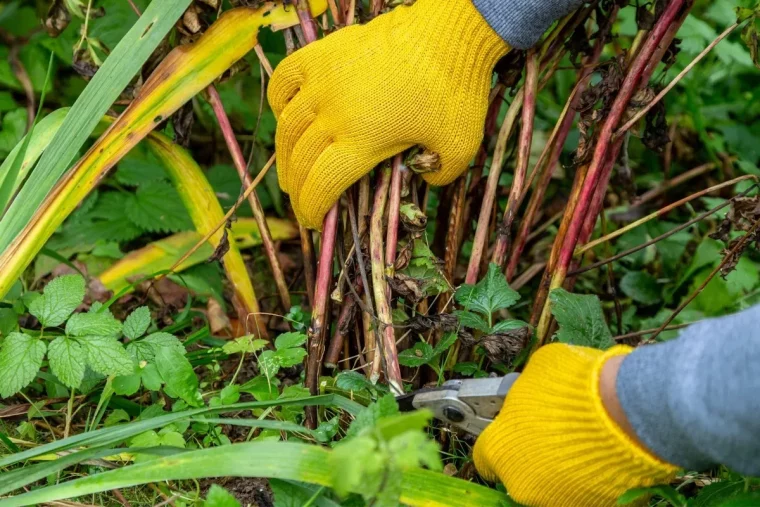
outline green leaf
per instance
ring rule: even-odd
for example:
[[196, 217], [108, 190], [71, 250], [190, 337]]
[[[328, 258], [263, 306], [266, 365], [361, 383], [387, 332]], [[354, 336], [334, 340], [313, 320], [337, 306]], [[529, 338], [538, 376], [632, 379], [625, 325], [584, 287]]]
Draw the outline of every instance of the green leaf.
[[507, 320], [505, 321], [501, 321], [496, 324], [490, 332], [491, 333], [503, 333], [514, 330], [530, 326], [526, 322], [519, 320]]
[[107, 416], [104, 421], [104, 426], [107, 427], [113, 426], [121, 422], [127, 422], [131, 419], [128, 414], [125, 410], [121, 409], [116, 409]]
[[53, 372], [63, 384], [70, 388], [78, 388], [83, 380], [87, 358], [86, 352], [77, 341], [64, 336], [60, 336], [51, 342], [48, 347], [48, 358], [50, 366]]
[[669, 486], [653, 486], [655, 487], [643, 488], [637, 488], [629, 490], [618, 498], [617, 505], [626, 505], [650, 495], [654, 495], [662, 497], [675, 507], [684, 507], [687, 505], [686, 498], [673, 488]]
[[140, 342], [150, 346], [156, 355], [160, 349], [167, 348], [174, 349], [180, 354], [184, 355], [186, 351], [184, 346], [180, 340], [173, 335], [165, 332], [157, 332], [149, 335]]
[[378, 401], [370, 404], [358, 414], [347, 430], [345, 440], [350, 439], [358, 435], [366, 429], [375, 427], [378, 421], [383, 418], [396, 415], [400, 412], [394, 396], [389, 394], [378, 399]]
[[240, 386], [232, 384], [224, 387], [221, 391], [219, 396], [222, 404], [226, 405], [230, 405], [235, 403], [239, 401], [240, 395]]
[[187, 403], [191, 406], [201, 406], [203, 403], [203, 398], [198, 390], [199, 384], [198, 379], [190, 363], [184, 355], [184, 348], [181, 353], [176, 347], [160, 347], [155, 353], [155, 359], [157, 368], [168, 388]]
[[147, 306], [141, 306], [133, 311], [124, 321], [123, 334], [131, 340], [135, 340], [141, 337], [145, 333], [151, 322], [151, 318], [150, 311]]
[[710, 484], [701, 489], [694, 500], [694, 507], [711, 507], [723, 504], [727, 500], [741, 493], [744, 487], [744, 481], [736, 481], [722, 480]]
[[95, 127], [174, 25], [190, 4], [191, 0], [172, 0], [164, 2], [151, 2], [143, 14], [114, 49], [74, 104], [59, 130], [15, 200], [0, 222], [0, 251], [5, 250], [10, 242], [22, 229], [59, 179], [70, 166], [73, 159]]
[[148, 364], [142, 368], [140, 377], [145, 388], [152, 391], [159, 391], [163, 383], [163, 379], [160, 374], [156, 365], [154, 364]]
[[339, 372], [336, 378], [335, 384], [337, 388], [347, 391], [353, 391], [372, 390], [373, 385], [366, 376], [351, 370], [345, 370], [340, 372]]
[[87, 313], [80, 313], [72, 315], [67, 322], [65, 328], [67, 335], [78, 337], [89, 336], [118, 337], [122, 329], [122, 324], [117, 320], [113, 316], [110, 312], [91, 312]]
[[133, 373], [134, 364], [132, 359], [118, 340], [112, 337], [102, 336], [90, 336], [82, 338], [79, 342], [86, 352], [88, 365], [96, 372], [106, 376], [115, 375], [128, 375]]
[[390, 453], [394, 456], [394, 461], [400, 464], [402, 469], [424, 466], [433, 471], [440, 471], [444, 468], [441, 459], [440, 450], [436, 442], [428, 438], [426, 434], [421, 431], [409, 431], [391, 440], [389, 444]]
[[277, 388], [280, 382], [277, 378], [268, 379], [263, 375], [258, 375], [241, 386], [239, 391], [251, 394], [256, 400], [263, 401], [276, 399], [279, 392]]
[[260, 371], [266, 378], [271, 379], [279, 372], [280, 366], [280, 362], [279, 357], [275, 355], [275, 351], [267, 350], [258, 355], [258, 366]]
[[112, 387], [115, 393], [116, 394], [122, 396], [132, 396], [139, 390], [141, 383], [141, 374], [139, 373], [128, 375], [121, 375], [115, 377], [112, 383]]
[[274, 354], [281, 367], [288, 367], [297, 365], [302, 363], [307, 354], [306, 350], [302, 348], [287, 348], [277, 350]]
[[293, 332], [289, 332], [279, 335], [275, 340], [275, 348], [278, 350], [289, 348], [299, 347], [305, 344], [307, 340], [307, 336], [302, 333]]
[[216, 484], [212, 484], [210, 488], [204, 503], [204, 507], [240, 507], [240, 504], [235, 497], [220, 486]]
[[19, 108], [11, 111], [4, 115], [2, 119], [2, 128], [0, 128], [0, 159], [5, 159], [8, 155], [21, 140], [24, 136], [27, 125], [27, 113], [25, 108]]
[[632, 271], [627, 273], [620, 281], [620, 287], [624, 294], [631, 298], [636, 302], [646, 305], [652, 305], [658, 303], [662, 300], [662, 289], [655, 278], [645, 271]]
[[316, 429], [314, 433], [316, 438], [320, 442], [325, 443], [330, 442], [337, 433], [339, 429], [340, 416], [335, 416], [329, 420], [321, 422]]
[[35, 377], [41, 366], [47, 348], [45, 342], [22, 333], [14, 332], [4, 339], [0, 351], [0, 397], [6, 398], [14, 394], [30, 383]]
[[410, 348], [403, 351], [398, 354], [399, 363], [404, 366], [413, 367], [421, 366], [427, 364], [433, 360], [435, 356], [432, 346], [425, 342], [417, 342]]
[[269, 483], [274, 494], [274, 507], [301, 507], [305, 505], [316, 496], [312, 505], [315, 507], [340, 507], [340, 504], [322, 495], [315, 496], [325, 488], [292, 481], [287, 481], [276, 479], [270, 479]]
[[490, 331], [490, 327], [484, 318], [475, 313], [468, 311], [457, 310], [453, 313], [459, 318], [460, 325], [463, 327], [488, 333]]
[[472, 285], [464, 284], [455, 293], [456, 300], [468, 310], [476, 311], [484, 315], [489, 315], [496, 311], [512, 306], [520, 297], [518, 293], [510, 288], [504, 275], [496, 264], [490, 264], [485, 278], [476, 284]]
[[45, 327], [52, 327], [61, 325], [83, 301], [85, 292], [85, 282], [83, 277], [79, 275], [65, 275], [54, 279], [46, 286], [43, 295], [32, 302], [29, 306], [29, 310]]
[[191, 230], [193, 226], [189, 216], [175, 188], [167, 182], [157, 181], [139, 187], [136, 193], [127, 202], [126, 213], [130, 220], [136, 225], [147, 231], [154, 232], [177, 232], [187, 230]]
[[445, 333], [442, 337], [438, 344], [437, 343], [433, 349], [433, 355], [437, 356], [445, 352], [455, 344], [457, 339], [457, 333]]
[[6, 336], [17, 329], [18, 325], [18, 314], [11, 308], [0, 308], [0, 336]]
[[256, 339], [254, 335], [247, 335], [234, 339], [236, 340], [228, 342], [221, 348], [225, 353], [230, 355], [238, 353], [254, 353], [266, 347], [268, 341], [263, 339]]
[[559, 325], [559, 330], [556, 336], [560, 342], [603, 349], [613, 346], [614, 342], [604, 317], [599, 299], [593, 295], [583, 295], [573, 294], [560, 288], [550, 292], [551, 310]]

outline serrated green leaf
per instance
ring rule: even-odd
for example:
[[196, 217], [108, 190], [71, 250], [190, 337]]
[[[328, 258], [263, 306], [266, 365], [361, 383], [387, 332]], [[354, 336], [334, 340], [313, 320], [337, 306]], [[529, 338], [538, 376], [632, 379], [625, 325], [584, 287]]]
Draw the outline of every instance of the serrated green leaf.
[[511, 306], [520, 299], [519, 294], [510, 288], [504, 275], [496, 264], [489, 264], [488, 272], [483, 280], [474, 285], [463, 284], [456, 292], [455, 296], [457, 301], [468, 310], [476, 311], [484, 315], [489, 315], [498, 310], [507, 308]]
[[90, 312], [86, 313], [80, 313], [72, 315], [68, 320], [65, 328], [67, 335], [76, 337], [91, 336], [117, 337], [121, 332], [122, 328], [122, 324], [109, 313], [105, 312]]
[[141, 371], [141, 378], [143, 386], [150, 391], [159, 391], [163, 383], [163, 380], [155, 364], [147, 364]]
[[274, 354], [281, 367], [291, 367], [302, 363], [307, 354], [305, 349], [301, 348], [286, 348], [277, 350]]
[[457, 333], [447, 333], [442, 336], [440, 341], [433, 348], [433, 355], [436, 356], [441, 354], [445, 352], [455, 344], [457, 339]]
[[133, 373], [134, 364], [132, 358], [118, 340], [112, 337], [102, 336], [89, 336], [80, 338], [79, 342], [86, 352], [88, 365], [96, 372], [106, 376], [115, 375], [129, 375]]
[[389, 443], [390, 452], [394, 457], [394, 461], [399, 464], [402, 469], [415, 468], [424, 466], [431, 470], [440, 471], [444, 468], [440, 457], [440, 450], [436, 442], [428, 438], [426, 434], [421, 431], [408, 431], [392, 439]]
[[380, 481], [388, 459], [383, 452], [379, 452], [377, 442], [369, 436], [359, 436], [351, 440], [350, 445], [346, 445], [345, 439], [338, 444], [329, 456], [329, 468], [332, 474], [333, 482], [332, 487], [338, 495], [344, 496], [352, 491], [361, 490], [370, 496], [376, 493], [380, 487]]
[[54, 279], [46, 286], [43, 295], [29, 304], [29, 310], [45, 327], [52, 327], [61, 325], [83, 301], [85, 293], [85, 281], [81, 275], [65, 275]]
[[320, 442], [325, 443], [330, 442], [337, 433], [339, 429], [340, 416], [335, 416], [329, 420], [321, 422], [318, 426], [314, 432], [316, 439]]
[[425, 342], [417, 342], [410, 348], [403, 351], [398, 354], [399, 363], [404, 366], [415, 367], [421, 366], [428, 363], [434, 359], [433, 347]]
[[275, 378], [267, 379], [267, 377], [263, 375], [259, 375], [248, 381], [240, 387], [240, 392], [246, 392], [252, 395], [256, 400], [261, 401], [276, 399], [279, 394], [277, 387], [280, 383], [279, 379]]
[[121, 375], [115, 377], [112, 383], [112, 387], [115, 393], [116, 394], [122, 396], [132, 396], [139, 390], [141, 383], [141, 377], [140, 373], [135, 373], [130, 375]]
[[299, 347], [305, 344], [307, 339], [306, 335], [302, 333], [292, 332], [280, 334], [275, 340], [275, 348], [279, 350], [288, 348]]
[[0, 397], [5, 398], [14, 394], [30, 383], [35, 377], [41, 366], [47, 348], [45, 342], [22, 333], [14, 332], [4, 339], [0, 351]]
[[467, 328], [481, 331], [487, 334], [490, 330], [490, 327], [483, 317], [473, 312], [460, 310], [457, 310], [453, 313], [459, 318], [460, 326]]
[[239, 507], [241, 505], [233, 495], [217, 484], [212, 484], [210, 488], [205, 501], [204, 502], [204, 507]]
[[392, 416], [399, 414], [398, 405], [393, 395], [388, 394], [378, 399], [378, 401], [372, 403], [359, 413], [349, 427], [347, 431], [344, 441], [352, 438], [358, 435], [366, 429], [374, 427], [380, 419]]
[[502, 333], [530, 326], [526, 322], [519, 320], [504, 320], [506, 321], [501, 321], [495, 324], [493, 328], [490, 332], [493, 333]]
[[157, 181], [139, 187], [135, 194], [126, 203], [126, 214], [133, 223], [147, 231], [154, 232], [176, 232], [193, 229], [193, 224], [176, 190], [168, 182]]
[[593, 295], [583, 295], [573, 294], [561, 288], [553, 290], [550, 294], [551, 311], [560, 326], [556, 336], [560, 342], [603, 349], [613, 346], [614, 342], [604, 317], [599, 299]]
[[130, 340], [136, 340], [142, 336], [145, 333], [151, 322], [151, 318], [150, 311], [147, 306], [141, 306], [133, 311], [124, 321], [123, 332]]
[[152, 348], [156, 355], [160, 349], [166, 348], [170, 348], [175, 350], [179, 353], [183, 355], [186, 353], [184, 346], [174, 335], [164, 332], [158, 332], [150, 334], [140, 342], [147, 344]]
[[374, 387], [367, 377], [355, 371], [349, 370], [339, 372], [336, 378], [335, 384], [337, 388], [347, 391], [355, 391], [370, 390]]
[[184, 348], [181, 352], [177, 347], [169, 347], [164, 346], [158, 348], [155, 352], [155, 356], [156, 366], [161, 376], [167, 387], [183, 400], [191, 406], [203, 406], [203, 401], [202, 397], [198, 389], [199, 385], [197, 377], [191, 365], [184, 354]]
[[70, 388], [78, 388], [83, 380], [85, 369], [87, 362], [87, 356], [85, 351], [77, 341], [64, 336], [60, 336], [51, 342], [48, 347], [48, 361], [53, 372], [63, 384]]
[[116, 409], [111, 412], [104, 420], [104, 426], [107, 427], [113, 426], [121, 422], [129, 422], [130, 418], [127, 412], [122, 409]]
[[258, 356], [258, 366], [261, 373], [270, 380], [279, 372], [280, 366], [280, 361], [278, 356], [276, 356], [274, 351], [270, 350], [266, 350]]
[[235, 340], [226, 343], [222, 348], [225, 353], [230, 355], [238, 353], [254, 353], [265, 348], [269, 342], [267, 340], [257, 339], [252, 335], [247, 335], [235, 339]]

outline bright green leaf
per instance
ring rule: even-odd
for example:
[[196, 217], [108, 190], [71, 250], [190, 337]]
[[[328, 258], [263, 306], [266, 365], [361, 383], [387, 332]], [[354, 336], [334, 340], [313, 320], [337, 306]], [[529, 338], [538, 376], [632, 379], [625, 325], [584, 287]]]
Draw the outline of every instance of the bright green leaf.
[[184, 348], [181, 353], [176, 347], [162, 347], [156, 350], [155, 359], [157, 368], [168, 388], [187, 403], [192, 406], [201, 406], [203, 403], [203, 399], [198, 389], [199, 385], [198, 378], [193, 370], [192, 366], [184, 355]]
[[29, 304], [29, 310], [45, 327], [52, 327], [61, 325], [83, 301], [85, 293], [85, 281], [81, 275], [65, 275], [54, 279], [45, 287], [43, 296], [39, 297]]
[[614, 342], [604, 317], [599, 299], [593, 295], [583, 295], [573, 294], [561, 288], [553, 290], [550, 294], [551, 310], [559, 325], [559, 330], [556, 335], [559, 342], [604, 349], [614, 346]]
[[63, 336], [59, 336], [48, 345], [48, 358], [50, 366], [53, 372], [63, 384], [70, 388], [78, 388], [83, 380], [87, 358], [86, 352], [77, 341]]
[[410, 348], [403, 351], [398, 354], [399, 363], [404, 366], [417, 367], [428, 363], [434, 359], [435, 355], [432, 346], [424, 342], [417, 342]]
[[217, 484], [212, 484], [210, 488], [204, 503], [204, 507], [239, 507], [241, 505], [233, 495]]
[[504, 275], [496, 264], [489, 264], [488, 272], [483, 280], [474, 285], [463, 284], [456, 292], [455, 296], [457, 301], [468, 310], [476, 311], [484, 315], [489, 315], [496, 311], [512, 306], [520, 297], [518, 293], [510, 288]]
[[278, 350], [289, 348], [299, 347], [305, 344], [307, 339], [306, 335], [302, 333], [293, 332], [289, 332], [279, 335], [275, 340], [275, 348]]
[[80, 337], [94, 335], [108, 337], [118, 337], [122, 329], [122, 324], [117, 320], [108, 312], [91, 312], [87, 313], [80, 313], [72, 315], [66, 323], [66, 333], [71, 336]]
[[645, 271], [632, 271], [627, 273], [620, 281], [620, 287], [624, 294], [632, 298], [635, 302], [647, 305], [652, 305], [658, 303], [662, 300], [662, 289], [655, 278]]
[[135, 340], [141, 337], [146, 331], [151, 321], [150, 311], [147, 306], [141, 306], [133, 311], [124, 321], [123, 332], [130, 340]]
[[484, 318], [477, 314], [469, 311], [457, 310], [453, 313], [459, 318], [460, 326], [470, 329], [481, 331], [487, 334], [490, 330], [490, 327]]
[[0, 397], [5, 398], [11, 396], [30, 383], [35, 377], [40, 368], [47, 348], [45, 342], [22, 333], [14, 332], [4, 339], [0, 353]]
[[90, 367], [96, 372], [106, 376], [115, 375], [129, 375], [133, 373], [134, 364], [132, 358], [126, 351], [122, 344], [116, 339], [112, 337], [102, 336], [88, 336], [80, 339], [79, 342], [87, 355], [87, 361]]

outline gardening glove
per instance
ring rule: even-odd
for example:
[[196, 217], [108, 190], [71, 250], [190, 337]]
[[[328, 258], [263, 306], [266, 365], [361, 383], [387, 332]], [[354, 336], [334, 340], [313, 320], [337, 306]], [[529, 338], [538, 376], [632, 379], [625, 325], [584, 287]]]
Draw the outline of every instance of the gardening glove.
[[433, 185], [447, 185], [463, 172], [478, 150], [482, 137], [493, 70], [495, 63], [511, 49], [477, 11], [471, 0], [418, 0], [411, 6], [399, 7], [362, 26], [349, 26], [299, 50], [284, 60], [274, 72], [268, 91], [269, 102], [278, 120], [276, 139], [277, 161], [280, 187], [289, 194], [298, 220], [307, 228], [320, 229], [326, 213], [346, 189], [382, 161], [418, 144], [440, 156], [440, 169], [422, 176]]
[[631, 352], [630, 347], [616, 346], [606, 351], [563, 344], [552, 344], [538, 350], [509, 392], [500, 413], [477, 440], [474, 451], [475, 466], [486, 480], [501, 479], [513, 500], [531, 506], [615, 506], [618, 497], [629, 489], [667, 483], [679, 468], [659, 459], [628, 436], [607, 413], [600, 396], [599, 385], [602, 367], [608, 359]]

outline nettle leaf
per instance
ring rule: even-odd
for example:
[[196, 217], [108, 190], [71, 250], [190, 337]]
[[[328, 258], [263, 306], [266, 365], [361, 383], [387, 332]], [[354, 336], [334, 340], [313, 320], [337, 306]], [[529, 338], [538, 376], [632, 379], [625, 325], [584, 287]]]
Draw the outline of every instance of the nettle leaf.
[[89, 336], [95, 335], [96, 336], [117, 337], [121, 332], [123, 325], [108, 312], [90, 312], [88, 313], [80, 313], [72, 315], [67, 322], [65, 328], [67, 335], [78, 337]]
[[558, 341], [569, 344], [586, 346], [601, 349], [606, 349], [614, 345], [614, 341], [604, 318], [600, 301], [596, 295], [583, 295], [573, 294], [561, 288], [553, 290], [550, 294], [551, 310], [559, 325], [559, 330], [556, 335]]
[[83, 301], [85, 293], [85, 279], [79, 275], [65, 275], [54, 279], [45, 287], [43, 295], [29, 304], [29, 311], [46, 327], [53, 327], [62, 324]]
[[646, 305], [652, 305], [658, 303], [662, 300], [662, 292], [661, 287], [653, 276], [646, 272], [642, 271], [632, 271], [627, 273], [620, 281], [620, 287], [623, 293], [638, 303]]
[[9, 334], [2, 343], [2, 349], [0, 349], [0, 397], [6, 398], [14, 394], [30, 383], [35, 377], [41, 366], [47, 347], [45, 343], [38, 339], [22, 333], [15, 332]]
[[156, 366], [160, 374], [168, 389], [187, 403], [192, 406], [203, 406], [203, 401], [202, 396], [198, 390], [199, 384], [198, 379], [191, 365], [184, 354], [184, 347], [180, 353], [177, 347], [160, 347], [155, 352], [155, 356]]
[[519, 294], [509, 287], [505, 277], [499, 268], [496, 264], [489, 264], [488, 272], [485, 278], [475, 285], [465, 284], [460, 287], [456, 292], [455, 296], [457, 301], [468, 310], [472, 310], [485, 315], [489, 315], [496, 311], [507, 308], [511, 306], [520, 299]]
[[78, 388], [83, 380], [87, 361], [87, 353], [77, 341], [67, 337], [61, 336], [51, 342], [48, 347], [48, 361], [53, 372], [63, 384], [70, 388]]
[[223, 488], [215, 484], [212, 484], [207, 495], [206, 499], [203, 503], [204, 507], [240, 507], [240, 504], [235, 497]]
[[417, 342], [410, 348], [403, 351], [398, 354], [399, 363], [404, 366], [413, 367], [418, 367], [427, 364], [433, 360], [435, 356], [432, 346], [425, 342]]
[[275, 353], [281, 367], [291, 367], [302, 363], [307, 354], [305, 349], [298, 347], [300, 348], [290, 348], [277, 350]]
[[162, 181], [156, 181], [141, 186], [131, 198], [127, 200], [126, 209], [126, 214], [132, 222], [147, 231], [154, 232], [176, 232], [193, 229], [192, 223], [186, 210], [177, 192], [169, 183]]
[[160, 349], [169, 348], [176, 350], [180, 354], [184, 356], [186, 352], [185, 348], [181, 341], [172, 334], [164, 332], [157, 332], [151, 334], [139, 342], [149, 345], [156, 355]]
[[529, 324], [523, 321], [519, 320], [504, 320], [506, 321], [501, 321], [494, 325], [490, 331], [492, 334], [497, 333], [503, 333], [514, 330], [521, 329], [525, 327], [529, 327]]
[[460, 326], [467, 328], [481, 331], [487, 334], [490, 330], [490, 327], [483, 317], [475, 313], [467, 311], [458, 310], [453, 313], [459, 318]]
[[438, 356], [445, 352], [455, 344], [457, 339], [457, 333], [446, 333], [436, 345], [433, 349], [434, 356]]
[[335, 384], [337, 388], [347, 391], [353, 391], [372, 390], [374, 386], [366, 376], [355, 371], [347, 370], [339, 372], [336, 378]]
[[293, 332], [290, 332], [279, 335], [276, 339], [275, 342], [275, 348], [279, 350], [288, 348], [299, 347], [305, 344], [307, 340], [307, 336], [302, 333]]
[[115, 375], [128, 375], [133, 373], [134, 364], [132, 358], [127, 352], [121, 343], [116, 338], [107, 336], [87, 336], [78, 341], [87, 353], [87, 362], [92, 369], [96, 372], [106, 376]]
[[399, 414], [399, 409], [394, 396], [389, 394], [380, 398], [375, 402], [372, 403], [359, 413], [349, 427], [346, 433], [344, 441], [357, 436], [366, 429], [375, 427], [377, 423], [380, 419], [392, 416]]
[[141, 306], [133, 311], [124, 321], [123, 330], [124, 335], [133, 340], [140, 338], [147, 330], [151, 322], [151, 318], [150, 311], [147, 306]]
[[263, 339], [256, 339], [254, 335], [247, 335], [235, 339], [235, 340], [226, 343], [222, 348], [225, 353], [230, 355], [238, 353], [254, 353], [266, 347], [268, 341]]

